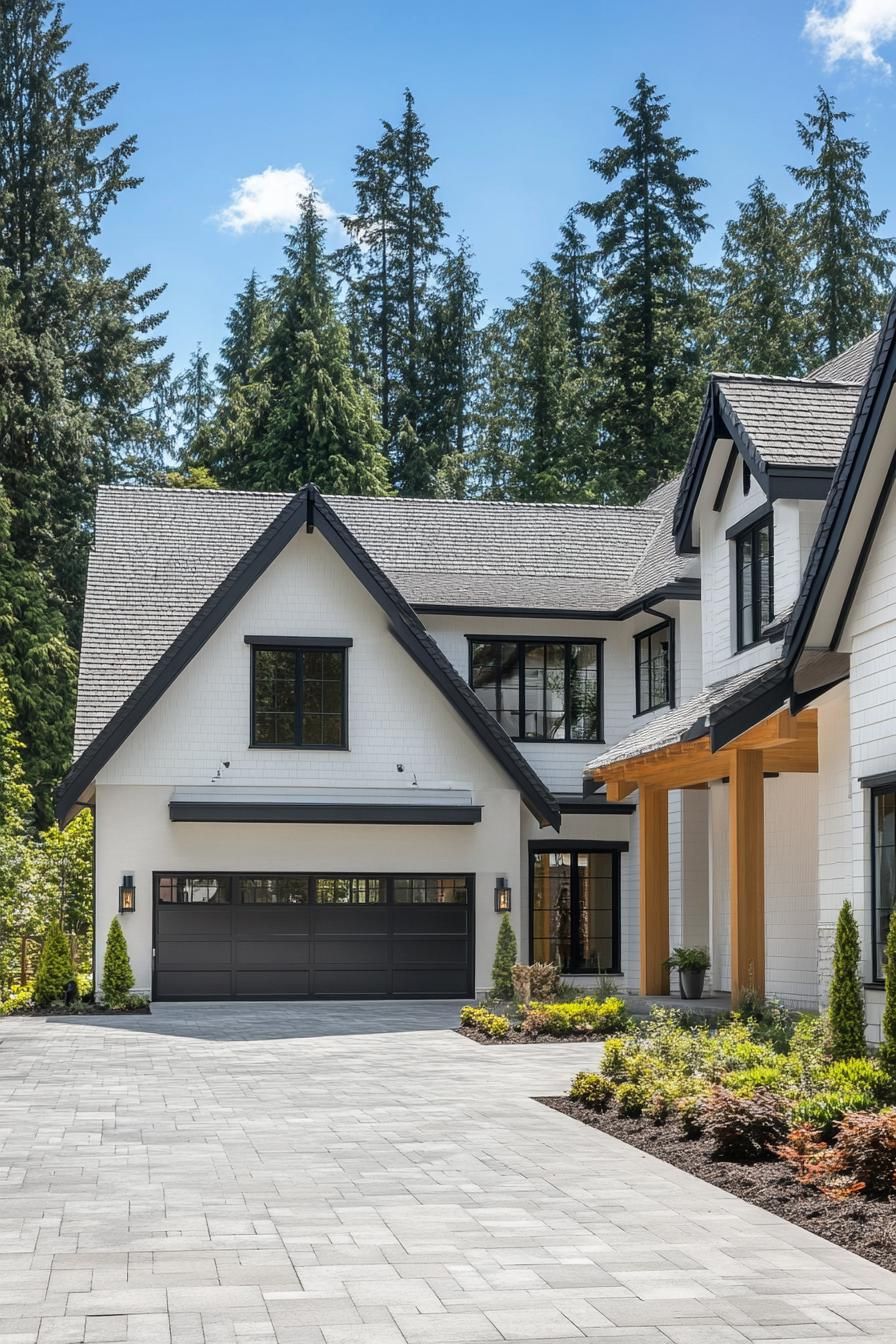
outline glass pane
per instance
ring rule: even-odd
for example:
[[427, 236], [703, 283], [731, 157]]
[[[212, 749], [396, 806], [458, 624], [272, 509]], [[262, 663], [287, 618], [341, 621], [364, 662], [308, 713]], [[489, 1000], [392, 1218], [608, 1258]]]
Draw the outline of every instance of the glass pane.
[[638, 672], [639, 680], [639, 704], [641, 712], [668, 704], [670, 697], [669, 668], [670, 634], [669, 628], [665, 628], [643, 636], [638, 640], [639, 660]]
[[384, 887], [381, 878], [353, 877], [316, 878], [316, 901], [320, 904], [384, 904]]
[[342, 746], [345, 740], [344, 713], [344, 650], [311, 649], [303, 651], [302, 708], [302, 746]]
[[254, 711], [254, 741], [259, 744], [277, 745], [293, 743], [295, 739], [295, 651], [257, 648], [254, 651], [255, 696]]
[[240, 898], [243, 904], [307, 904], [309, 899], [309, 878], [305, 877], [275, 876], [273, 877], [250, 877], [240, 879]]
[[570, 646], [570, 738], [579, 741], [596, 741], [600, 735], [600, 690], [598, 677], [599, 653], [597, 644], [576, 644]]
[[524, 648], [525, 701], [525, 716], [524, 737], [529, 740], [550, 740], [565, 737], [565, 701], [566, 653], [564, 644], [525, 643]]
[[402, 877], [394, 879], [394, 901], [398, 904], [467, 904], [467, 891], [466, 880], [461, 877]]
[[771, 620], [773, 613], [773, 599], [771, 549], [771, 525], [767, 523], [758, 530], [756, 539], [757, 555], [759, 570], [759, 617], [760, 629], [757, 634], [761, 633], [762, 628]]
[[577, 856], [579, 900], [578, 938], [575, 950], [577, 965], [583, 970], [598, 972], [612, 967], [614, 958], [613, 935], [614, 909], [613, 874], [613, 855], [602, 852], [593, 853], [579, 852]]
[[884, 952], [889, 922], [896, 898], [896, 793], [878, 794], [874, 799], [873, 809], [874, 819], [874, 848], [873, 852], [875, 908], [875, 969], [878, 976], [883, 977], [885, 966]]
[[745, 645], [753, 642], [755, 637], [753, 628], [752, 539], [749, 534], [738, 541], [739, 566], [741, 590], [740, 595], [740, 643]]
[[230, 902], [230, 880], [225, 876], [178, 876], [172, 875], [159, 878], [159, 901], [166, 903], [197, 903], [222, 904]]
[[533, 866], [532, 917], [533, 940], [532, 953], [533, 960], [539, 962], [559, 961], [562, 971], [570, 971], [572, 963], [572, 854], [568, 852], [534, 854]]
[[489, 711], [501, 724], [512, 738], [519, 736], [519, 702], [518, 657], [516, 644], [501, 642], [474, 642], [472, 646], [472, 685], [478, 697]]

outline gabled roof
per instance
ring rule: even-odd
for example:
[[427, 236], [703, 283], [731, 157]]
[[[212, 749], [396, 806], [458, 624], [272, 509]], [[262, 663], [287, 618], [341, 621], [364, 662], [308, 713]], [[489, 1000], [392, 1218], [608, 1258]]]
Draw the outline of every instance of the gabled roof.
[[875, 330], [836, 357], [809, 373], [806, 378], [813, 380], [829, 380], [854, 383], [862, 385], [866, 382], [871, 368], [880, 332]]
[[[283, 548], [304, 527], [317, 527], [389, 618], [392, 635], [445, 696], [517, 785], [529, 808], [543, 824], [560, 828], [560, 813], [555, 799], [427, 632], [413, 610], [314, 485], [304, 487], [296, 496], [276, 496], [282, 506], [222, 575], [226, 561], [208, 551], [227, 550], [225, 539], [208, 529], [208, 513], [191, 506], [211, 492], [135, 491], [135, 495], [162, 494], [172, 499], [173, 512], [190, 540], [177, 565], [170, 552], [178, 550], [170, 514], [157, 522], [152, 556], [134, 550], [135, 538], [128, 533], [126, 521], [104, 519], [90, 567], [82, 676], [79, 680], [79, 727], [83, 746], [58, 792], [57, 813], [64, 822], [76, 809], [81, 794]], [[112, 561], [130, 551], [133, 557], [111, 588], [128, 599], [117, 604], [107, 602], [110, 552]], [[205, 560], [218, 578], [211, 592], [199, 601], [191, 578]], [[252, 496], [242, 535], [255, 531], [267, 497]], [[158, 612], [148, 606], [145, 588], [128, 591], [128, 581], [139, 581], [145, 573], [161, 607]], [[140, 627], [150, 630], [150, 650], [138, 653], [128, 641]], [[133, 492], [118, 490], [106, 494], [106, 507], [118, 513], [108, 494], [120, 501]], [[120, 620], [129, 612], [132, 627], [122, 631]], [[115, 536], [123, 544], [106, 549], [105, 540]], [[121, 659], [120, 675], [113, 672]]]

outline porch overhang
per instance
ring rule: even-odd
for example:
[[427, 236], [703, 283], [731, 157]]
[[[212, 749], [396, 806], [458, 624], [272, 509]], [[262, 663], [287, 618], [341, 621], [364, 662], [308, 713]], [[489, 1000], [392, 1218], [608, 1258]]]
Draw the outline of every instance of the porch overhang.
[[470, 792], [462, 789], [374, 789], [368, 790], [334, 789], [328, 790], [288, 789], [278, 790], [225, 788], [203, 790], [175, 790], [169, 802], [169, 818], [172, 822], [357, 824], [390, 825], [474, 825], [481, 821], [482, 807], [474, 803]]

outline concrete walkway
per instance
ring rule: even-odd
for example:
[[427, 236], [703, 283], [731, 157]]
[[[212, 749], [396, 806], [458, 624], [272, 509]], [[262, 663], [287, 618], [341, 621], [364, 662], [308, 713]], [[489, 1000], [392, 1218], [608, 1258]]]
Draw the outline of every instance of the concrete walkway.
[[483, 1341], [609, 1340], [616, 1344], [742, 1344], [746, 1341], [896, 1340], [896, 1277], [781, 1220], [541, 1106], [531, 1097], [563, 1090], [574, 1070], [595, 1062], [592, 1046], [481, 1047], [452, 1033], [456, 1004], [339, 1004], [158, 1006], [151, 1018], [0, 1020], [0, 1344], [268, 1344], [478, 1344]]

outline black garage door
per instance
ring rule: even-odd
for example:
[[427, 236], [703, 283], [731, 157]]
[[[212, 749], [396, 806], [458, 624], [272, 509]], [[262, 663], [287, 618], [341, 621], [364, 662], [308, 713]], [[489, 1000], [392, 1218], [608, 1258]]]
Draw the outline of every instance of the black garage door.
[[161, 999], [348, 997], [462, 997], [472, 995], [474, 880], [471, 875], [366, 875], [221, 873], [155, 874], [154, 996]]

